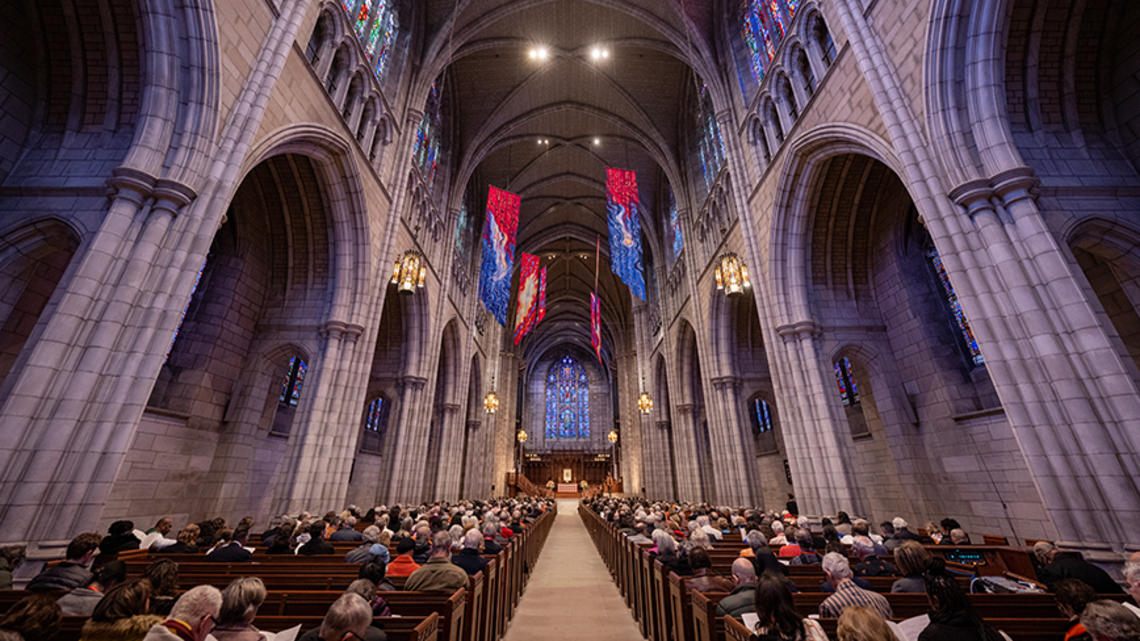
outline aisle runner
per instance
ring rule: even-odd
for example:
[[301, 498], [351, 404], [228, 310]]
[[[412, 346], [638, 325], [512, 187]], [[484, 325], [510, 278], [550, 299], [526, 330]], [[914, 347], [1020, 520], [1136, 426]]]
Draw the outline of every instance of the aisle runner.
[[639, 630], [591, 540], [577, 512], [578, 500], [559, 500], [557, 517], [504, 641], [523, 641], [581, 639], [593, 641], [643, 641]]

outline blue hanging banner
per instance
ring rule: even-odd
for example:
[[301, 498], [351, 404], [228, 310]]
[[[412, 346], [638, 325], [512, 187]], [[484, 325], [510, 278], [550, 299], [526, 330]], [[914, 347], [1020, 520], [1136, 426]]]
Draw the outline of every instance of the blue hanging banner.
[[607, 217], [609, 234], [611, 271], [629, 286], [632, 293], [643, 300], [646, 298], [642, 259], [641, 236], [639, 214], [639, 200], [636, 176], [635, 172], [607, 167]]
[[483, 250], [479, 286], [480, 299], [499, 323], [505, 327], [509, 310], [510, 288], [513, 269], [516, 236], [521, 200], [519, 196], [492, 186], [490, 187], [483, 233]]

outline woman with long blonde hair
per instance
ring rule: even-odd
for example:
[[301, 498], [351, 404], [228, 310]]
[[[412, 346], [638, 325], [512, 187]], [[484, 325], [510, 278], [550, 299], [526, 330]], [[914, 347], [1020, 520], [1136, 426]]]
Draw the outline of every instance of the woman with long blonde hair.
[[839, 619], [837, 629], [837, 636], [840, 641], [899, 641], [884, 618], [876, 610], [862, 606], [853, 606], [845, 609]]

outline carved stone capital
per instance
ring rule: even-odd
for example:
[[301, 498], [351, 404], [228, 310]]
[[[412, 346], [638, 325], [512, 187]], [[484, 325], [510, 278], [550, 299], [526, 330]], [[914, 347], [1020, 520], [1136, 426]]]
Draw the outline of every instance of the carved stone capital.
[[687, 403], [685, 404], [679, 404], [675, 406], [676, 411], [683, 416], [691, 415], [693, 411], [694, 407], [691, 403]]
[[777, 334], [786, 340], [810, 338], [816, 338], [822, 334], [822, 326], [813, 320], [807, 319], [780, 326], [776, 328]]
[[131, 167], [122, 166], [113, 168], [111, 178], [106, 182], [114, 191], [113, 196], [125, 199], [139, 206], [152, 195], [156, 181], [155, 177], [148, 173]]
[[398, 378], [397, 384], [402, 393], [422, 391], [426, 384], [428, 378], [417, 376], [413, 376], [409, 375]]
[[1019, 201], [1035, 199], [1040, 182], [1032, 168], [1023, 166], [1002, 172], [994, 176], [991, 180], [994, 192], [1001, 200], [1004, 206], [1008, 208]]
[[153, 211], [167, 212], [172, 216], [177, 216], [180, 210], [195, 199], [197, 195], [195, 191], [187, 185], [168, 179], [160, 179], [155, 182], [153, 193], [155, 200]]
[[718, 391], [728, 391], [739, 387], [741, 383], [741, 379], [738, 377], [729, 375], [712, 378], [711, 382]]

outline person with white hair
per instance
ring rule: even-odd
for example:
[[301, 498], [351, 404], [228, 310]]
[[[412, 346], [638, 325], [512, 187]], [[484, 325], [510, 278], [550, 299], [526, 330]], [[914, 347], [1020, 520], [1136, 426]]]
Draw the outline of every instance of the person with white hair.
[[774, 520], [771, 524], [773, 535], [769, 540], [767, 544], [771, 545], [782, 546], [787, 545], [788, 542], [784, 532], [784, 524], [778, 520]]
[[893, 614], [890, 604], [884, 596], [875, 592], [861, 588], [853, 581], [853, 574], [847, 558], [840, 554], [832, 552], [825, 555], [821, 564], [828, 581], [834, 588], [835, 592], [824, 600], [819, 607], [819, 615], [823, 618], [838, 618], [846, 608], [854, 606], [867, 606], [877, 611], [888, 620]]
[[[1123, 573], [1127, 586], [1127, 590], [1135, 603], [1140, 604], [1140, 552], [1135, 552], [1126, 563], [1123, 569]], [[1140, 616], [1140, 608], [1132, 603], [1122, 603], [1139, 618]]]
[[310, 630], [300, 637], [298, 641], [386, 641], [387, 637], [382, 631], [371, 626], [373, 616], [371, 607], [365, 598], [354, 592], [345, 592], [329, 608], [320, 626]]
[[143, 641], [204, 641], [213, 629], [223, 603], [222, 593], [217, 588], [207, 585], [199, 585], [185, 592], [175, 603], [167, 620], [150, 628]]
[[709, 516], [705, 515], [699, 515], [697, 519], [698, 526], [712, 539], [718, 540], [718, 541], [723, 539], [723, 533], [718, 529], [711, 525]]
[[467, 530], [463, 537], [462, 548], [459, 552], [452, 555], [451, 562], [464, 569], [469, 576], [474, 575], [483, 570], [489, 561], [480, 556], [484, 543], [484, 537], [477, 529]]
[[387, 546], [380, 542], [381, 530], [377, 525], [371, 525], [362, 532], [363, 541], [361, 546], [349, 551], [345, 557], [345, 562], [351, 564], [362, 564], [372, 560], [380, 560], [386, 564], [390, 559], [390, 553]]
[[882, 559], [876, 555], [875, 545], [869, 537], [861, 535], [855, 535], [851, 544], [851, 553], [858, 561], [853, 568], [855, 575], [863, 577], [874, 576], [894, 576], [896, 572], [895, 566], [890, 562]]
[[896, 516], [892, 521], [894, 532], [892, 538], [901, 544], [902, 541], [911, 540], [920, 541], [919, 535], [913, 532], [909, 531], [907, 521], [900, 517]]
[[1079, 579], [1091, 586], [1099, 594], [1123, 594], [1124, 590], [1112, 578], [1105, 570], [1086, 561], [1080, 553], [1075, 551], [1062, 551], [1049, 541], [1038, 541], [1033, 548], [1034, 555], [1039, 565], [1036, 569], [1038, 580], [1051, 590], [1056, 582], [1065, 578]]
[[1080, 620], [1093, 641], [1135, 641], [1140, 638], [1140, 619], [1133, 615], [1131, 611], [1123, 605], [1108, 599], [1093, 601], [1087, 605], [1081, 615]]
[[339, 522], [338, 529], [329, 536], [328, 540], [332, 541], [349, 542], [358, 542], [363, 541], [362, 533], [356, 530], [357, 519], [353, 516], [349, 515]]
[[711, 549], [713, 546], [708, 534], [702, 529], [696, 529], [691, 532], [688, 539], [688, 546], [689, 550], [697, 548]]

